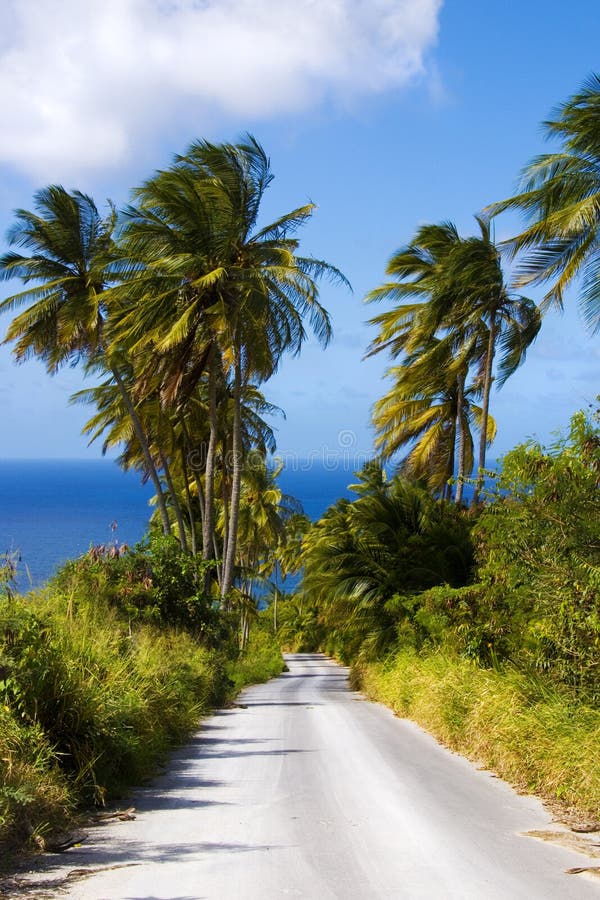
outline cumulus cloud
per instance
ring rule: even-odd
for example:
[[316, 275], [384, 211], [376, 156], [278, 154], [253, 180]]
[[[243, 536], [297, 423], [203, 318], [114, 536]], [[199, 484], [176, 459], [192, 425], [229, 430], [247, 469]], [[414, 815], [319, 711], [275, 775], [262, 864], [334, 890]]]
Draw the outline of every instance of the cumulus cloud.
[[117, 166], [130, 158], [142, 141], [152, 141], [169, 124], [178, 123], [203, 134], [205, 122], [231, 121], [243, 128], [247, 121], [306, 111], [327, 100], [341, 102], [405, 85], [424, 72], [424, 56], [436, 40], [441, 0], [3, 0], [3, 34], [0, 38], [0, 89], [3, 100], [3, 127], [0, 133], [0, 160], [36, 176], [49, 177], [75, 169]]

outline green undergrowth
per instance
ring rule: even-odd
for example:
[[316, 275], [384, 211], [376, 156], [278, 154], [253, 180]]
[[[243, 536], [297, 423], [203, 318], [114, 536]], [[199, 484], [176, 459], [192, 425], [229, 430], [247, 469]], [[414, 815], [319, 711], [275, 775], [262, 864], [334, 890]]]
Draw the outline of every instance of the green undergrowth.
[[227, 663], [227, 673], [235, 692], [250, 684], [262, 683], [283, 672], [284, 664], [279, 645], [275, 640], [270, 629], [270, 622], [266, 619], [261, 622], [260, 627], [255, 627], [251, 632], [249, 642], [243, 654]]
[[43, 846], [45, 836], [72, 823], [77, 812], [87, 806], [117, 802], [128, 787], [150, 777], [169, 749], [184, 740], [213, 707], [227, 703], [244, 684], [268, 679], [282, 670], [283, 662], [277, 646], [258, 622], [244, 655], [236, 654], [234, 636], [219, 649], [205, 644], [183, 628], [126, 620], [121, 612], [94, 595], [74, 599], [51, 588], [25, 597], [0, 598], [0, 854], [20, 845]]
[[544, 679], [509, 668], [486, 669], [467, 659], [440, 652], [420, 653], [404, 649], [382, 662], [372, 662], [353, 667], [353, 684], [365, 691], [368, 696], [389, 706], [400, 716], [411, 718], [448, 746], [495, 772], [522, 790], [533, 792], [571, 812], [597, 819], [600, 814], [600, 710], [575, 699], [567, 690], [551, 684]]

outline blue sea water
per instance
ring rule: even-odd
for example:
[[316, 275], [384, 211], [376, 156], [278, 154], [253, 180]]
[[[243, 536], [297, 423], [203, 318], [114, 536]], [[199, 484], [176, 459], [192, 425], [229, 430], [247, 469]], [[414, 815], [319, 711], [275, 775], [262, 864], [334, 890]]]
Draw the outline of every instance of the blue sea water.
[[[85, 553], [91, 545], [106, 544], [112, 541], [133, 545], [144, 536], [152, 510], [149, 501], [154, 492], [151, 484], [142, 485], [138, 473], [124, 472], [114, 462], [107, 460], [0, 460], [0, 554], [15, 550], [20, 557], [18, 587], [22, 590], [43, 584], [64, 561]], [[279, 480], [282, 490], [300, 500], [306, 514], [314, 520], [320, 517], [327, 507], [341, 497], [357, 497], [347, 487], [356, 481], [355, 473], [365, 460], [342, 459], [335, 461], [287, 459]]]
[[[20, 557], [18, 587], [23, 590], [41, 584], [65, 561], [85, 553], [92, 544], [106, 544], [114, 540], [131, 545], [140, 540], [146, 529], [152, 510], [148, 503], [154, 491], [151, 484], [142, 485], [138, 473], [125, 473], [114, 462], [107, 460], [0, 460], [0, 553], [16, 550]], [[354, 481], [352, 465], [327, 466], [320, 462], [297, 461], [288, 464], [280, 478], [282, 489], [302, 502], [305, 512], [312, 518], [318, 518], [331, 503], [341, 496], [351, 496], [346, 486]]]
[[0, 552], [17, 551], [21, 557], [19, 587], [23, 589], [30, 583], [35, 586], [46, 580], [60, 564], [87, 551], [91, 544], [105, 544], [113, 540], [132, 545], [143, 536], [151, 511], [148, 502], [153, 492], [150, 485], [141, 486], [138, 473], [125, 473], [113, 462], [106, 460], [33, 460], [18, 461], [0, 461]]

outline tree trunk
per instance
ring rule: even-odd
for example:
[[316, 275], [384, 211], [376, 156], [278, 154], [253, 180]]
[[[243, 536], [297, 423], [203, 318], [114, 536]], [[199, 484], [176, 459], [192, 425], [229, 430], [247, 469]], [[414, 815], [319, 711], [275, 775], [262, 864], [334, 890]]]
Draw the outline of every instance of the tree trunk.
[[[205, 470], [205, 484], [203, 530], [203, 560], [207, 561], [214, 558], [214, 487], [215, 461], [217, 438], [216, 370], [213, 349], [209, 359], [208, 386], [209, 410], [209, 423], [210, 431]], [[207, 578], [210, 582], [210, 573], [207, 573]]]
[[[212, 349], [208, 363], [208, 421], [210, 430], [206, 455], [206, 465], [204, 471], [204, 515], [202, 519], [202, 559], [206, 562], [215, 558], [214, 547], [215, 539], [215, 458], [217, 450], [217, 377], [215, 357], [215, 348]], [[204, 578], [204, 592], [208, 593], [210, 589], [211, 571], [207, 568]]]
[[233, 413], [232, 448], [233, 465], [232, 474], [231, 502], [229, 516], [229, 524], [226, 555], [224, 563], [223, 581], [221, 588], [221, 595], [224, 600], [233, 585], [237, 538], [241, 485], [242, 463], [241, 393], [242, 387], [242, 370], [240, 349], [237, 348], [234, 366]]
[[201, 522], [204, 523], [205, 509], [204, 494], [201, 480], [196, 471], [194, 471], [194, 482], [196, 486], [197, 493], [200, 510]]
[[159, 453], [161, 460], [163, 469], [169, 490], [171, 499], [171, 503], [175, 516], [179, 532], [179, 542], [184, 553], [188, 553], [188, 547], [184, 521], [180, 503], [175, 491], [175, 487], [172, 478], [168, 461], [162, 450], [163, 449], [159, 449]]
[[496, 312], [494, 311], [491, 317], [484, 375], [484, 385], [482, 403], [482, 417], [479, 451], [478, 474], [472, 503], [475, 507], [479, 501], [479, 497], [484, 485], [484, 476], [487, 442], [487, 430], [489, 414], [489, 405], [492, 381], [493, 364], [497, 331]]
[[186, 459], [185, 448], [181, 446], [180, 451], [182, 472], [184, 483], [184, 487], [190, 531], [191, 547], [192, 555], [197, 556], [197, 539], [195, 518], [189, 485], [189, 474]]
[[464, 396], [466, 373], [462, 372], [457, 376], [457, 417], [458, 439], [458, 452], [457, 485], [455, 499], [456, 504], [462, 503], [464, 485], [463, 480], [465, 476], [465, 465], [466, 443], [464, 412], [465, 403]]
[[454, 423], [454, 433], [452, 437], [451, 448], [447, 464], [446, 481], [441, 497], [449, 501], [452, 501], [452, 486], [449, 482], [454, 477], [455, 455], [456, 433], [456, 423]]
[[159, 476], [150, 452], [148, 442], [138, 415], [121, 376], [116, 366], [111, 365], [111, 370], [127, 411], [129, 415], [138, 441], [142, 450], [148, 472], [156, 491], [157, 500], [164, 534], [168, 536], [171, 532], [167, 507]]
[[[187, 425], [185, 415], [180, 415], [179, 422], [184, 438], [185, 447], [182, 447], [182, 468], [187, 474], [188, 491], [190, 479], [188, 462], [197, 455], [198, 451], [192, 452], [193, 445]], [[197, 491], [201, 523], [202, 524], [204, 520], [204, 499], [203, 492], [200, 480], [197, 475], [197, 467], [193, 463], [192, 468], [193, 478]]]
[[[222, 442], [222, 460], [221, 493], [223, 508], [223, 532], [221, 554], [220, 554], [222, 562], [220, 569], [220, 585], [222, 585], [223, 577], [224, 563], [227, 553], [227, 544], [229, 529], [229, 519], [230, 497], [228, 478], [229, 474], [227, 470], [228, 451], [225, 435]], [[216, 553], [218, 559], [219, 554]]]

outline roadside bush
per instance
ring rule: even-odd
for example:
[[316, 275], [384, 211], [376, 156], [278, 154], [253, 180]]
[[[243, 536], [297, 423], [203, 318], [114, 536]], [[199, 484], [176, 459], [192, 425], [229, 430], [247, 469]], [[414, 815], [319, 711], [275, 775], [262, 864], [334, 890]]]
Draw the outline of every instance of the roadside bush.
[[277, 638], [283, 648], [290, 652], [313, 652], [319, 649], [324, 635], [323, 630], [319, 622], [319, 608], [317, 603], [304, 594], [300, 593], [283, 598], [278, 606], [278, 623]]
[[598, 664], [600, 631], [600, 434], [581, 412], [572, 418], [569, 435], [548, 449], [531, 442], [517, 448], [505, 457], [498, 481], [498, 496], [480, 519], [474, 533], [480, 562], [478, 576], [489, 597], [504, 596], [506, 605], [507, 630], [512, 629], [513, 638], [508, 651], [515, 662], [526, 668], [533, 668], [571, 686], [590, 698], [600, 699], [600, 670]]
[[217, 651], [200, 642], [197, 636], [183, 629], [129, 621], [100, 594], [79, 593], [88, 578], [97, 579], [98, 575], [84, 567], [84, 579], [72, 578], [68, 596], [54, 587], [23, 597], [0, 597], [0, 845], [21, 840], [66, 822], [80, 804], [102, 804], [117, 799], [128, 786], [150, 776], [169, 748], [187, 737], [212, 707], [228, 702], [235, 690], [252, 681], [261, 681], [281, 671], [283, 663], [277, 645], [266, 629], [254, 628], [246, 652], [232, 659], [224, 650]]
[[122, 784], [145, 777], [166, 748], [191, 730], [201, 714], [225, 696], [224, 666], [215, 655], [184, 633], [144, 626], [133, 631], [107, 606], [80, 606], [76, 614], [64, 608], [48, 593], [33, 599], [0, 604], [1, 673], [5, 703], [26, 726], [39, 726], [60, 762], [61, 768], [77, 781], [79, 794], [98, 803]]
[[272, 632], [271, 613], [267, 609], [259, 618], [251, 631], [248, 643], [243, 652], [227, 664], [227, 672], [234, 690], [239, 690], [245, 685], [265, 682], [283, 671], [284, 665], [279, 644]]
[[99, 552], [99, 548], [92, 548], [87, 556], [68, 562], [49, 584], [72, 602], [86, 603], [90, 601], [109, 604], [130, 620], [158, 624], [167, 624], [187, 629], [213, 646], [219, 646], [224, 638], [222, 624], [210, 598], [202, 590], [205, 569], [213, 565], [183, 553], [178, 541], [174, 538], [152, 532], [146, 539], [134, 548], [116, 556]]
[[476, 584], [458, 588], [443, 586], [435, 587], [410, 599], [411, 609], [407, 619], [401, 622], [398, 629], [400, 646], [412, 646], [418, 649], [443, 647], [450, 651], [473, 659], [483, 666], [489, 666], [509, 658], [520, 636], [520, 623], [517, 609], [511, 608], [510, 596], [487, 585]]

